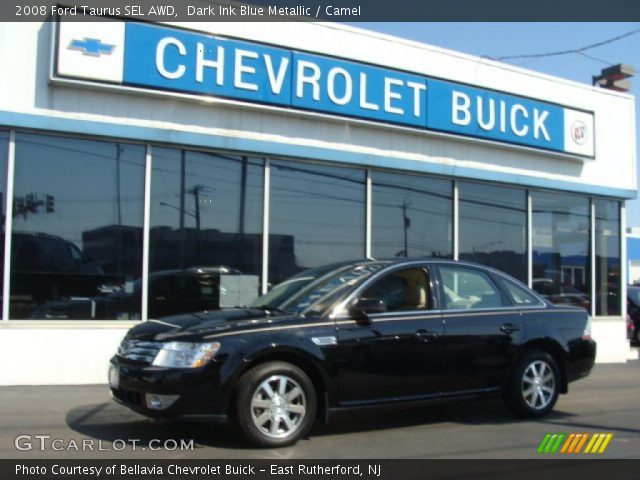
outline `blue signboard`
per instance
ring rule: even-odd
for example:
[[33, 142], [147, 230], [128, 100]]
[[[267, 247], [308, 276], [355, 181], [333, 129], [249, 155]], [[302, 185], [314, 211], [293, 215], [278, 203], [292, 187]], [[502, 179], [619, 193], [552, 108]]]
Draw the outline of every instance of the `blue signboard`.
[[[546, 102], [376, 66], [261, 44], [143, 23], [123, 22], [121, 41], [112, 30], [108, 41], [79, 34], [76, 27], [63, 25], [71, 31], [64, 34], [72, 39], [67, 49], [59, 40], [57, 73], [100, 81], [95, 67], [98, 57], [110, 57], [114, 67], [106, 70], [104, 81], [146, 89], [212, 96], [271, 105], [291, 109], [325, 113], [413, 127], [547, 150], [593, 156], [593, 115]], [[82, 56], [92, 57], [85, 62], [94, 66], [91, 72], [83, 73]], [[572, 139], [574, 144], [567, 145], [567, 138]], [[96, 48], [81, 48], [86, 44]]]

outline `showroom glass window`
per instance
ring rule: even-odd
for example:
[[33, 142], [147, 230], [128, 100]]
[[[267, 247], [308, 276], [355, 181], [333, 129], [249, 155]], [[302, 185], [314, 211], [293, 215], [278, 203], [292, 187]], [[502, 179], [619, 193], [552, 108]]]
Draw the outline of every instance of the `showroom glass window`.
[[590, 309], [590, 219], [588, 198], [576, 195], [554, 193], [532, 192], [533, 209], [532, 224], [533, 274], [533, 288], [553, 303], [575, 305]]
[[[0, 205], [2, 210], [3, 231], [3, 235], [0, 239], [0, 261], [3, 266], [4, 264], [4, 225], [6, 205], [6, 197], [5, 193], [6, 189], [6, 176], [8, 152], [8, 146], [9, 134], [5, 131], [0, 131]], [[0, 274], [0, 293], [3, 285], [3, 275]], [[0, 297], [0, 310], [2, 307], [2, 300]]]
[[452, 258], [452, 227], [453, 217], [452, 182], [428, 177], [378, 172], [372, 173], [372, 255], [377, 258], [429, 256]]
[[365, 174], [363, 170], [280, 161], [271, 161], [269, 239], [269, 284], [274, 285], [304, 269], [342, 260], [362, 258], [365, 252]]
[[10, 317], [18, 319], [140, 319], [140, 290], [136, 287], [142, 271], [142, 237], [145, 146], [21, 133], [16, 134], [15, 170], [10, 299]]
[[525, 190], [468, 182], [459, 182], [459, 255], [460, 259], [484, 264], [501, 270], [524, 282], [527, 282], [526, 229], [526, 194]]
[[[197, 310], [205, 310], [250, 303], [259, 293], [259, 275], [261, 270], [262, 234], [263, 160], [248, 156], [153, 147], [152, 156], [150, 246], [149, 317], [158, 317]], [[220, 298], [221, 292], [229, 293], [229, 298]]]
[[620, 298], [620, 236], [620, 203], [614, 200], [596, 199], [594, 203], [595, 209], [595, 231], [596, 235], [595, 242], [596, 265], [595, 269], [596, 283], [596, 315], [620, 315], [621, 311]]

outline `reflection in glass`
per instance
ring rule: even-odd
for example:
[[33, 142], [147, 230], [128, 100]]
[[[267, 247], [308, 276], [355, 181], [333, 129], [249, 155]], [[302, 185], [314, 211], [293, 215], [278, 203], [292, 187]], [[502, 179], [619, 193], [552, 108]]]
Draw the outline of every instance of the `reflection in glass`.
[[[219, 288], [223, 282], [222, 291], [228, 291], [232, 284], [241, 290], [243, 299], [252, 301], [258, 295], [258, 276], [261, 270], [262, 230], [263, 160], [246, 156], [202, 152], [154, 147], [152, 167], [150, 251], [150, 271], [167, 281], [180, 281], [182, 286], [176, 287], [175, 293], [185, 289], [184, 296], [176, 293], [169, 298], [164, 289], [155, 289], [150, 283], [149, 298], [149, 317], [164, 316], [186, 311], [211, 309], [220, 307]], [[244, 275], [241, 280], [226, 278], [240, 273]], [[187, 289], [185, 282], [197, 282]], [[190, 302], [183, 300], [188, 294]]]
[[522, 281], [527, 282], [526, 251], [526, 194], [524, 190], [467, 182], [459, 182], [459, 245], [460, 259], [479, 263], [490, 266], [505, 272]]
[[[5, 194], [6, 182], [7, 159], [8, 153], [8, 142], [9, 136], [7, 131], [0, 131], [0, 206], [2, 213], [2, 226], [3, 232], [2, 243], [0, 246], [0, 265], [4, 265], [4, 228], [5, 222], [6, 200]], [[0, 312], [2, 308], [2, 291], [0, 291]], [[0, 280], [0, 287], [2, 284], [2, 280]], [[0, 276], [2, 276], [1, 272]]]
[[365, 173], [361, 170], [279, 161], [272, 161], [271, 165], [270, 220], [269, 284], [277, 284], [300, 270], [342, 260], [363, 258], [365, 250]]
[[596, 266], [595, 270], [596, 282], [596, 315], [620, 315], [621, 311], [619, 291], [621, 278], [620, 273], [620, 202], [612, 200], [597, 199], [593, 202], [595, 206], [595, 226]]
[[[133, 293], [134, 281], [141, 276], [144, 173], [145, 150], [143, 146], [20, 133], [16, 137], [11, 273], [10, 318], [67, 319], [140, 319], [140, 296]], [[111, 297], [128, 293], [131, 301], [121, 308], [113, 308]]]
[[586, 197], [566, 194], [535, 192], [532, 194], [533, 204], [532, 232], [533, 254], [533, 288], [553, 303], [578, 305], [590, 310], [590, 265], [589, 256], [590, 248], [589, 229], [590, 225], [589, 202]]
[[452, 223], [453, 219], [452, 182], [428, 177], [377, 172], [373, 172], [372, 181], [372, 255], [377, 258], [428, 256], [451, 258], [452, 254]]

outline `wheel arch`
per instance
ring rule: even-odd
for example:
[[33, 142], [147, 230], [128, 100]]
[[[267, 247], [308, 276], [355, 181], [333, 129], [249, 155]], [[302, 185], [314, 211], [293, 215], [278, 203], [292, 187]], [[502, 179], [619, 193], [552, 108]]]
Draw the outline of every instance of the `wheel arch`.
[[328, 416], [329, 403], [328, 394], [328, 390], [329, 380], [318, 365], [302, 351], [292, 348], [281, 347], [275, 350], [271, 348], [265, 351], [259, 352], [246, 359], [242, 365], [234, 375], [232, 392], [228, 404], [227, 409], [231, 414], [237, 392], [237, 381], [248, 371], [256, 366], [267, 362], [276, 361], [280, 361], [292, 364], [304, 371], [309, 377], [315, 389], [317, 404], [317, 408], [316, 417], [326, 423]]

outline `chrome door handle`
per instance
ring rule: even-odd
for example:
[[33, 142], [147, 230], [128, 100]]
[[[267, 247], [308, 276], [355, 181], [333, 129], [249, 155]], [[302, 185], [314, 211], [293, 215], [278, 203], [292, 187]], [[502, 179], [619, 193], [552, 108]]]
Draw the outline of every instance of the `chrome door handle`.
[[520, 330], [520, 327], [514, 325], [510, 323], [504, 323], [500, 328], [501, 331], [507, 334], [510, 334]]
[[422, 340], [426, 342], [433, 339], [437, 338], [439, 336], [437, 332], [422, 329], [418, 330], [414, 333], [414, 337], [415, 337]]

